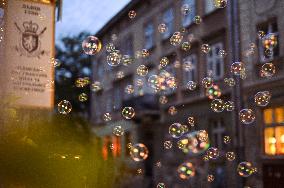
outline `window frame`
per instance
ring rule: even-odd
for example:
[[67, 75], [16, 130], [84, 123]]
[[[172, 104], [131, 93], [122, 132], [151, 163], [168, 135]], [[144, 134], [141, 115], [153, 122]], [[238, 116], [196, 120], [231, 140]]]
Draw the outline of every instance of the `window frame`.
[[[162, 39], [165, 40], [169, 38], [170, 38], [173, 33], [175, 29], [175, 23], [174, 25], [175, 15], [174, 9], [173, 7], [169, 7], [163, 11], [162, 16], [162, 23], [164, 23], [167, 27], [167, 31], [163, 33], [162, 34]], [[167, 16], [168, 15], [166, 15], [168, 13], [170, 14]], [[170, 15], [171, 15], [173, 16], [169, 16]]]
[[[210, 45], [211, 49], [209, 53], [207, 54], [206, 59], [206, 68], [207, 72], [212, 71], [212, 78], [215, 80], [219, 80], [223, 78], [225, 73], [225, 63], [224, 58], [218, 57], [218, 51], [216, 55], [215, 53], [215, 49], [219, 46], [219, 50], [220, 50], [224, 49], [224, 45], [222, 41], [218, 41]], [[217, 60], [220, 64], [220, 75], [217, 75]], [[212, 57], [210, 57], [210, 52], [212, 55]]]
[[[224, 151], [226, 149], [226, 145], [224, 144], [223, 139], [225, 135], [226, 131], [226, 126], [223, 118], [220, 118], [216, 119], [211, 119], [209, 122], [211, 129], [210, 128], [210, 133], [211, 143], [215, 145], [213, 146], [216, 147], [221, 151]], [[217, 136], [217, 138], [215, 141], [215, 136]]]
[[[154, 47], [155, 45], [155, 32], [154, 23], [151, 21], [147, 22], [144, 26], [144, 48], [148, 50]], [[146, 43], [149, 42], [148, 39], [150, 39], [151, 43]]]
[[[182, 77], [183, 81], [183, 85], [185, 88], [187, 84], [190, 80], [191, 81], [197, 82], [198, 74], [198, 58], [197, 54], [193, 53], [194, 54], [189, 54], [189, 55], [183, 58], [182, 65], [182, 67], [185, 62], [185, 60], [191, 59], [189, 60], [191, 61], [193, 65], [193, 69], [189, 71], [184, 71], [186, 70], [182, 69]], [[191, 79], [188, 78], [191, 77]], [[188, 76], [189, 75], [191, 76]]]

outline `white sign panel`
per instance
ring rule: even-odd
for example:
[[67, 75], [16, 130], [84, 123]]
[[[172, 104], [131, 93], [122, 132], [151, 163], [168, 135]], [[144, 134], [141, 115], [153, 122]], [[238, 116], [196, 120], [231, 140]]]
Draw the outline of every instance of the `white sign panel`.
[[5, 12], [5, 41], [4, 54], [5, 86], [6, 94], [10, 94], [19, 97], [16, 105], [31, 107], [35, 107], [52, 108], [54, 99], [54, 69], [51, 60], [54, 55], [54, 6], [50, 4], [37, 3], [21, 0], [12, 0], [8, 2]]

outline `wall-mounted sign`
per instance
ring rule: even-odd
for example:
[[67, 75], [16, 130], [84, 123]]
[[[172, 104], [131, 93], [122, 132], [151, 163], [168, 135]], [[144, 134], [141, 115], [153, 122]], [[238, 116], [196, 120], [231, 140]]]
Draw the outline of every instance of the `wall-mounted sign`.
[[21, 106], [35, 107], [52, 108], [54, 99], [54, 70], [52, 62], [52, 57], [54, 57], [54, 4], [23, 0], [9, 0], [5, 8], [4, 25], [5, 34], [4, 41], [4, 54], [2, 54], [4, 62], [1, 66], [5, 72], [2, 76], [2, 82], [4, 81], [5, 94], [12, 95], [19, 97], [17, 104]]

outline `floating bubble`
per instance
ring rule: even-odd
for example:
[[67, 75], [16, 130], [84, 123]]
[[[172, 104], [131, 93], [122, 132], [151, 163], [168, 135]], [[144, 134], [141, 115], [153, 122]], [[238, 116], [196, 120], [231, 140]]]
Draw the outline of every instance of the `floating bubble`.
[[183, 4], [181, 8], [181, 13], [184, 15], [190, 14], [188, 13], [192, 10], [190, 10], [190, 6], [187, 4]]
[[114, 144], [110, 144], [109, 146], [110, 150], [113, 150], [114, 148]]
[[208, 142], [209, 136], [208, 138], [208, 134], [206, 130], [199, 130], [197, 134], [197, 137], [199, 141], [204, 142]]
[[213, 86], [213, 79], [210, 77], [205, 77], [204, 79], [203, 77], [202, 84], [204, 88], [209, 88]]
[[188, 89], [192, 91], [196, 89], [197, 85], [194, 81], [189, 81], [186, 86], [187, 88]]
[[195, 169], [192, 163], [188, 162], [184, 162], [186, 163], [183, 163], [179, 166], [177, 171], [180, 178], [183, 179], [188, 179], [195, 176]]
[[254, 96], [255, 102], [258, 106], [262, 106], [263, 107], [268, 105], [270, 101], [271, 97], [271, 95], [269, 91], [263, 91], [259, 92]]
[[225, 108], [224, 101], [220, 99], [214, 99], [211, 103], [211, 109], [215, 112], [223, 112], [224, 108]]
[[225, 78], [224, 81], [227, 85], [231, 87], [235, 86], [236, 82], [235, 82], [234, 78]]
[[192, 62], [190, 61], [184, 61], [183, 64], [183, 70], [187, 72], [191, 71], [195, 68]]
[[148, 67], [144, 65], [139, 65], [141, 66], [138, 66], [137, 70], [137, 74], [140, 76], [146, 76], [148, 73]]
[[173, 123], [169, 128], [169, 134], [174, 138], [178, 138], [182, 136], [185, 132], [184, 127], [179, 123]]
[[227, 152], [226, 155], [226, 159], [229, 161], [234, 161], [236, 157], [234, 152]]
[[149, 56], [150, 54], [150, 52], [146, 49], [142, 49], [141, 54], [143, 58], [145, 58]]
[[115, 76], [117, 79], [121, 79], [125, 77], [125, 75], [123, 71], [118, 71]]
[[53, 66], [54, 67], [59, 67], [61, 64], [60, 60], [53, 58], [51, 58], [51, 63]]
[[207, 181], [209, 182], [213, 182], [215, 179], [214, 175], [210, 174], [207, 176]]
[[265, 57], [272, 57], [273, 55], [273, 49], [265, 49], [264, 52]]
[[129, 11], [128, 15], [130, 19], [134, 19], [136, 16], [136, 12], [134, 10], [130, 10], [132, 11]]
[[146, 159], [147, 159], [149, 153], [148, 149], [144, 144], [140, 143], [133, 145], [130, 150], [130, 154], [132, 159], [135, 161], [140, 162], [138, 161], [142, 161]]
[[224, 136], [223, 141], [225, 144], [230, 144], [231, 140], [230, 136]]
[[170, 108], [169, 106], [168, 112], [171, 116], [172, 114], [172, 116], [177, 114], [178, 112], [176, 108], [177, 107], [172, 106]]
[[227, 54], [225, 50], [219, 50], [218, 55], [220, 58], [225, 58]]
[[231, 72], [235, 75], [240, 76], [244, 71], [245, 73], [245, 65], [241, 62], [236, 62], [232, 64], [231, 67]]
[[137, 174], [139, 175], [143, 174], [143, 170], [140, 168], [138, 169], [137, 170]]
[[71, 112], [72, 108], [72, 106], [70, 102], [66, 100], [63, 100], [59, 102], [58, 105], [58, 109], [59, 113], [66, 115], [67, 114]]
[[190, 117], [192, 116], [188, 117], [188, 124], [193, 127], [195, 123], [194, 117]]
[[178, 148], [182, 150], [185, 149], [186, 149], [186, 148], [188, 144], [188, 140], [186, 139], [180, 139], [179, 141], [178, 139], [177, 146]]
[[225, 8], [227, 5], [227, 0], [214, 0], [214, 6], [217, 8]]
[[210, 159], [217, 159], [219, 156], [219, 152], [218, 148], [212, 147], [211, 147], [207, 150], [207, 154]]
[[108, 43], [106, 46], [106, 50], [107, 52], [111, 52], [115, 51], [115, 47], [113, 43]]
[[207, 154], [205, 154], [202, 159], [204, 159], [202, 160], [206, 162], [210, 160]]
[[235, 108], [234, 102], [230, 101], [226, 101], [228, 102], [225, 102], [224, 106], [225, 104], [225, 110], [229, 112], [234, 110]]
[[111, 114], [107, 112], [108, 113], [104, 113], [102, 118], [103, 118], [104, 121], [107, 122], [112, 120], [112, 118]]
[[125, 93], [129, 94], [133, 94], [134, 90], [134, 86], [132, 85], [127, 85], [125, 88]]
[[109, 54], [107, 57], [107, 61], [108, 65], [113, 66], [118, 66], [121, 62], [121, 53], [120, 55], [119, 51], [115, 51], [110, 53]]
[[117, 36], [115, 33], [111, 35], [111, 39], [112, 41], [116, 41], [118, 37]]
[[274, 33], [270, 33], [266, 35], [262, 38], [262, 43], [264, 48], [268, 49], [272, 49], [277, 46], [277, 37]]
[[191, 44], [188, 42], [183, 42], [181, 48], [181, 49], [185, 51], [189, 51], [191, 48]]
[[167, 24], [162, 23], [160, 25], [159, 23], [158, 30], [160, 33], [165, 33], [168, 29], [166, 25]]
[[199, 24], [197, 25], [201, 24], [202, 20], [202, 18], [198, 15], [196, 16], [195, 16], [193, 20], [195, 24]]
[[239, 163], [239, 164], [237, 168], [237, 170], [240, 176], [243, 177], [248, 177], [252, 175], [252, 174], [256, 172], [256, 170], [252, 165], [250, 162], [245, 162], [247, 161], [243, 162]]
[[90, 36], [88, 37], [83, 41], [82, 46], [84, 52], [88, 55], [94, 55], [98, 53], [99, 52], [100, 52], [102, 45], [100, 41], [97, 37], [93, 36]]
[[188, 126], [183, 124], [182, 127], [184, 129], [184, 133], [187, 133], [189, 130]]
[[114, 126], [113, 129], [113, 134], [117, 136], [123, 136], [124, 134], [124, 128], [123, 130], [122, 126], [118, 125], [116, 126]]
[[148, 85], [153, 89], [156, 91], [159, 91], [160, 90], [160, 86], [159, 77], [158, 75], [151, 75], [148, 79]]
[[171, 149], [172, 147], [172, 142], [170, 141], [165, 141], [164, 144], [164, 148], [167, 149]]
[[183, 37], [183, 36], [180, 32], [176, 32], [171, 36], [170, 41], [170, 42], [173, 46], [177, 46], [181, 44]]
[[170, 62], [168, 58], [167, 57], [163, 57], [162, 59], [161, 57], [160, 64], [158, 64], [162, 67], [166, 67], [169, 63]]
[[88, 95], [86, 93], [83, 93], [79, 94], [78, 98], [80, 102], [84, 102], [88, 100]]
[[101, 90], [102, 90], [102, 86], [100, 82], [99, 81], [95, 81], [92, 85], [91, 83], [91, 90], [95, 92], [97, 92]]
[[160, 182], [160, 183], [157, 184], [157, 188], [166, 188], [165, 184]]
[[137, 79], [136, 82], [135, 82], [138, 87], [142, 87], [144, 84], [143, 80], [141, 79]]
[[262, 65], [261, 72], [264, 77], [271, 77], [275, 74], [276, 70], [276, 69], [273, 63], [264, 63], [266, 64]]
[[261, 39], [265, 36], [265, 32], [263, 31], [258, 31], [258, 38]]
[[160, 96], [159, 101], [161, 104], [166, 104], [168, 102], [168, 98], [165, 96]]
[[132, 64], [133, 64], [134, 61], [133, 58], [128, 55], [123, 55], [121, 61], [124, 66], [128, 66]]
[[131, 107], [124, 107], [122, 111], [122, 116], [126, 119], [131, 119], [135, 116], [135, 112], [133, 108]]
[[215, 99], [220, 97], [221, 95], [221, 90], [218, 85], [213, 84], [213, 86], [209, 88], [206, 89], [206, 96], [210, 99]]
[[[183, 143], [183, 145], [185, 145], [182, 149], [183, 152], [192, 155], [197, 155], [202, 153], [206, 151], [209, 147], [209, 139], [205, 139], [206, 136], [204, 135], [199, 135], [201, 139], [198, 138], [198, 134], [200, 134], [198, 131], [196, 131], [194, 132], [188, 133], [183, 135], [179, 140], [179, 142]], [[200, 133], [202, 134], [204, 133]]]
[[248, 124], [246, 125], [253, 123], [255, 119], [255, 115], [253, 111], [254, 110], [248, 109], [243, 109], [239, 112], [239, 116], [240, 120], [243, 124]]
[[87, 77], [83, 78], [78, 78], [75, 82], [75, 86], [79, 88], [82, 88], [86, 86], [90, 83], [90, 79]]
[[211, 48], [209, 45], [210, 44], [202, 44], [201, 49], [202, 52], [206, 54], [208, 54], [210, 52]]
[[162, 164], [159, 160], [156, 164], [156, 167], [160, 168], [161, 166], [162, 168]]

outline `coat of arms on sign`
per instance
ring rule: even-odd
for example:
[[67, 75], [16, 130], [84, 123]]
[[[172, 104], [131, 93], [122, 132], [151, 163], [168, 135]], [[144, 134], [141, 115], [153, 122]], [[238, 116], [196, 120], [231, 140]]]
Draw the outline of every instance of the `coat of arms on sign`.
[[39, 32], [39, 25], [36, 23], [31, 21], [27, 21], [22, 24], [24, 31], [21, 30], [21, 29], [16, 22], [15, 25], [20, 35], [20, 38], [19, 43], [15, 48], [18, 53], [22, 56], [23, 55], [29, 57], [36, 57], [40, 58], [40, 56], [47, 54], [48, 54], [47, 51], [43, 50], [41, 50], [41, 42], [40, 40], [47, 28], [46, 27], [44, 28]]

